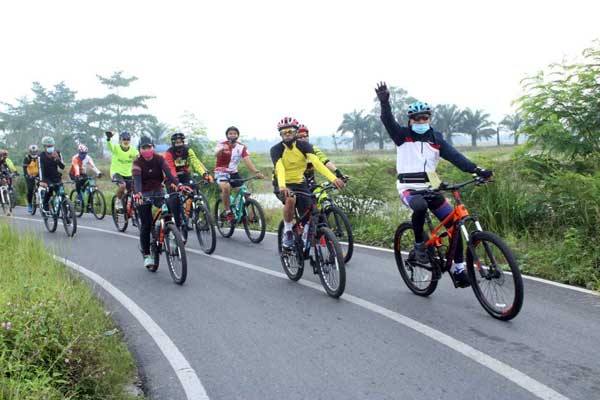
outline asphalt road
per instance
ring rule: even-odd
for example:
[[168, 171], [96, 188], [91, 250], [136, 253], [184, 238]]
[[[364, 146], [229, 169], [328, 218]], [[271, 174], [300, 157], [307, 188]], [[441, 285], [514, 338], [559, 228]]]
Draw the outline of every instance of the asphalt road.
[[[541, 398], [600, 399], [600, 297], [526, 279], [524, 306], [519, 316], [508, 323], [495, 320], [482, 309], [470, 289], [454, 289], [446, 276], [430, 298], [416, 297], [406, 288], [397, 271], [392, 253], [358, 247], [348, 268], [346, 292], [338, 301], [327, 296], [312, 272], [307, 270], [299, 284], [285, 279], [276, 250], [276, 237], [268, 234], [262, 244], [251, 245], [240, 228], [230, 240], [219, 237], [214, 258], [201, 254], [195, 237], [190, 235], [188, 280], [183, 287], [173, 284], [162, 257], [160, 270], [152, 274], [144, 269], [136, 238], [137, 230], [130, 226], [126, 235], [118, 235], [109, 215], [101, 222], [86, 214], [80, 221], [76, 238], [67, 238], [60, 224], [55, 234], [46, 232], [39, 216], [29, 217], [23, 208], [15, 209], [13, 221], [19, 227], [37, 232], [55, 253], [101, 276], [139, 306], [164, 332], [192, 368], [183, 372], [198, 378], [209, 399], [528, 399]], [[187, 392], [172, 364], [173, 353], [164, 352], [138, 320], [106, 291], [98, 286], [97, 290], [125, 334], [125, 338], [137, 360], [150, 398], [162, 399], [201, 398], [196, 392]]]

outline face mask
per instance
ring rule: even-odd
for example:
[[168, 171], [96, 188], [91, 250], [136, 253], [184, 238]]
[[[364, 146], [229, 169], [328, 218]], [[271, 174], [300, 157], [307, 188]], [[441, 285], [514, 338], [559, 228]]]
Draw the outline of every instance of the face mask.
[[145, 158], [150, 158], [152, 157], [154, 153], [154, 149], [150, 149], [146, 150], [140, 150], [140, 154]]
[[235, 143], [236, 142], [238, 138], [237, 137], [231, 138], [232, 137], [228, 137], [228, 141], [231, 143]]
[[427, 132], [430, 128], [430, 124], [424, 123], [420, 124], [413, 124], [411, 125], [412, 131], [418, 134], [423, 134]]
[[55, 149], [54, 147], [49, 147], [46, 149], [47, 153], [51, 154], [54, 153]]
[[78, 155], [81, 160], [85, 159], [85, 158], [87, 155], [87, 153], [79, 152]]

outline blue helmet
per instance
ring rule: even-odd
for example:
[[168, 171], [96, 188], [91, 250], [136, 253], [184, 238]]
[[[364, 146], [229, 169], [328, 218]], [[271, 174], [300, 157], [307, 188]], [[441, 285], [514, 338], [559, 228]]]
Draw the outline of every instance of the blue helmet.
[[130, 140], [131, 138], [131, 134], [127, 131], [122, 131], [119, 136], [120, 141], [121, 140], [125, 139], [126, 140]]
[[414, 115], [421, 114], [427, 114], [431, 115], [432, 111], [432, 109], [428, 103], [419, 101], [416, 101], [409, 105], [407, 114], [409, 118]]

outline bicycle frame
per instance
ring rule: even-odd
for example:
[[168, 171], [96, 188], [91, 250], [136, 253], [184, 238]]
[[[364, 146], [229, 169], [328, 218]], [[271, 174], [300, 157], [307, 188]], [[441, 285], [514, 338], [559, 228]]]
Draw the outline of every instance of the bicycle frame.
[[[309, 228], [307, 238], [307, 242], [303, 244], [302, 255], [304, 259], [310, 258], [314, 273], [318, 274], [316, 260], [313, 260], [310, 256], [310, 249], [316, 247], [316, 236], [317, 231], [320, 227], [327, 226], [327, 224], [316, 202], [314, 202], [309, 209], [305, 210], [302, 216], [299, 216], [297, 210], [295, 211], [296, 217], [296, 221], [293, 226], [292, 229], [302, 236], [304, 227], [308, 224]], [[312, 193], [309, 195], [315, 197]]]
[[238, 191], [235, 196], [230, 196], [231, 209], [234, 215], [236, 223], [240, 222], [243, 216], [244, 210], [244, 201], [248, 194], [248, 190], [245, 183], [240, 186]]

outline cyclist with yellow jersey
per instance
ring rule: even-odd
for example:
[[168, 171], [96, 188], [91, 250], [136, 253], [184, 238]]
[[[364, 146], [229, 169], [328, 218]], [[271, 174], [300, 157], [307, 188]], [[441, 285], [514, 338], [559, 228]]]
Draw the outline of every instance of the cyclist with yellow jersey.
[[111, 142], [113, 135], [112, 131], [105, 132], [107, 140], [107, 148], [111, 154], [111, 162], [110, 173], [112, 180], [118, 184], [116, 208], [123, 209], [122, 199], [127, 188], [131, 191], [132, 180], [132, 168], [133, 162], [138, 155], [138, 151], [130, 145], [131, 141], [131, 134], [126, 131], [121, 132], [119, 136], [119, 144], [115, 144]]
[[345, 184], [331, 172], [327, 168], [318, 158], [312, 145], [303, 141], [295, 141], [299, 125], [296, 119], [289, 117], [285, 117], [277, 125], [282, 141], [271, 148], [270, 152], [272, 161], [275, 168], [274, 191], [277, 196], [284, 205], [283, 215], [284, 223], [284, 233], [282, 239], [282, 246], [289, 249], [293, 247], [293, 235], [292, 231], [294, 212], [295, 207], [301, 215], [313, 204], [313, 198], [302, 196], [297, 198], [290, 196], [290, 191], [309, 192], [308, 185], [304, 177], [304, 173], [307, 167], [307, 162], [311, 162], [316, 170], [324, 176], [339, 189], [343, 188]]

